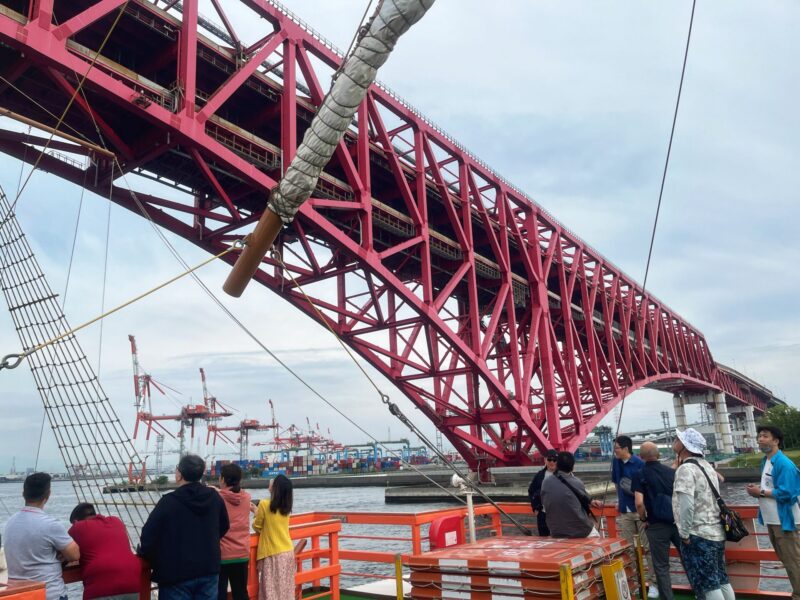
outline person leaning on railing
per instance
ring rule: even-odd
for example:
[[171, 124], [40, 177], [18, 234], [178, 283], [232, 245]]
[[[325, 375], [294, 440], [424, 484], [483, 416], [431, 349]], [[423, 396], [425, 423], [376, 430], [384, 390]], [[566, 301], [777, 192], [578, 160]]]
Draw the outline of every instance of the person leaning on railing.
[[62, 576], [62, 562], [73, 562], [80, 559], [79, 547], [68, 534], [66, 528], [58, 520], [44, 512], [44, 507], [50, 497], [51, 487], [51, 477], [48, 473], [38, 472], [30, 475], [25, 479], [23, 486], [24, 508], [10, 518], [6, 525], [4, 539], [9, 581], [40, 581], [46, 583], [46, 600], [67, 600], [67, 589]]
[[761, 425], [757, 428], [759, 449], [766, 455], [761, 464], [761, 485], [749, 484], [746, 489], [749, 495], [759, 499], [759, 522], [767, 527], [769, 538], [776, 553], [786, 569], [793, 591], [792, 600], [800, 600], [800, 499], [800, 473], [794, 463], [781, 451], [783, 447], [783, 433], [778, 427], [767, 425]]
[[83, 502], [78, 504], [73, 510], [69, 519], [72, 525], [68, 532], [80, 548], [80, 571], [84, 589], [83, 600], [101, 599], [106, 600], [138, 600], [142, 567], [140, 561], [132, 552], [125, 525], [118, 517], [98, 515], [92, 504]]
[[234, 463], [223, 465], [220, 475], [220, 494], [225, 504], [230, 524], [230, 528], [221, 541], [221, 563], [218, 592], [218, 600], [228, 600], [228, 584], [230, 583], [232, 600], [248, 600], [247, 585], [249, 558], [251, 495], [240, 488], [243, 475], [242, 467]]

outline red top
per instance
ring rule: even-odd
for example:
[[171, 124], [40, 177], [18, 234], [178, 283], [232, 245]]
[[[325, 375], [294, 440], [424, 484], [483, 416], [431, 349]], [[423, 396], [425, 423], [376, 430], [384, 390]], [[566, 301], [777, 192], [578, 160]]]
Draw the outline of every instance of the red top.
[[223, 562], [250, 557], [250, 494], [242, 490], [235, 492], [229, 489], [221, 489], [219, 493], [225, 503], [229, 519], [230, 528], [226, 534], [221, 540], [221, 558]]
[[140, 561], [132, 552], [124, 524], [118, 517], [98, 515], [75, 523], [69, 530], [69, 534], [78, 545], [80, 550], [80, 566], [84, 589], [84, 600], [107, 596], [139, 592], [142, 567]]

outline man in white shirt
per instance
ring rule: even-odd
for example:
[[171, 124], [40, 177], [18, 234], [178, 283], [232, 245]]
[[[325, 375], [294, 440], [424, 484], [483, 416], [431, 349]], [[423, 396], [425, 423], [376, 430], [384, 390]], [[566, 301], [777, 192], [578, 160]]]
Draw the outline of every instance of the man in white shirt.
[[673, 447], [680, 464], [676, 470], [673, 488], [672, 505], [674, 518], [682, 544], [681, 554], [687, 577], [696, 596], [708, 600], [735, 600], [735, 595], [727, 575], [724, 552], [725, 544], [725, 533], [719, 517], [719, 510], [714, 492], [718, 492], [719, 482], [710, 464], [703, 458], [706, 442], [702, 434], [690, 427], [682, 432], [678, 431]]
[[28, 475], [23, 486], [23, 495], [26, 506], [7, 521], [4, 539], [9, 581], [20, 580], [45, 582], [47, 600], [67, 600], [67, 589], [62, 576], [62, 561], [71, 562], [79, 560], [79, 549], [77, 545], [67, 533], [66, 527], [54, 518], [46, 514], [43, 509], [49, 499], [51, 478], [49, 474], [40, 472]]
[[767, 527], [770, 542], [786, 570], [793, 590], [792, 600], [800, 600], [800, 506], [797, 499], [800, 494], [800, 473], [795, 465], [781, 450], [783, 443], [783, 434], [779, 428], [768, 425], [760, 425], [758, 429], [758, 446], [765, 456], [762, 462], [762, 473], [760, 486], [755, 484], [748, 484], [747, 489], [748, 494], [759, 499], [759, 521]]

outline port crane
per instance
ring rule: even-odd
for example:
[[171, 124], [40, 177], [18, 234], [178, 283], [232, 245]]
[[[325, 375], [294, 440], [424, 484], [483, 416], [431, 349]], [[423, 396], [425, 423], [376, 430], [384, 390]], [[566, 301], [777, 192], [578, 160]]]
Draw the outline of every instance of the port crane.
[[220, 426], [215, 423], [209, 423], [207, 433], [206, 445], [213, 436], [213, 442], [212, 446], [216, 446], [216, 442], [220, 438], [233, 446], [234, 442], [226, 433], [238, 432], [239, 453], [241, 461], [246, 461], [250, 446], [249, 439], [251, 433], [272, 430], [276, 430], [280, 426], [275, 422], [274, 407], [270, 399], [269, 402], [271, 408], [272, 422], [264, 424], [256, 419], [243, 419], [238, 424], [229, 426]]
[[[186, 435], [188, 429], [190, 439], [194, 439], [196, 422], [201, 421], [213, 423], [224, 417], [234, 414], [228, 410], [213, 396], [209, 394], [204, 369], [200, 369], [204, 403], [182, 405], [178, 414], [154, 414], [152, 407], [151, 387], [166, 397], [165, 385], [159, 383], [141, 367], [135, 336], [129, 334], [128, 338], [131, 345], [135, 398], [136, 418], [133, 434], [134, 441], [138, 437], [140, 425], [145, 428], [145, 442], [149, 441], [154, 431], [157, 436], [156, 462], [160, 464], [163, 453], [163, 441], [165, 437], [179, 440], [179, 452], [181, 456], [185, 453]], [[129, 479], [143, 479], [146, 469], [143, 462], [141, 470], [129, 464]], [[166, 426], [167, 422], [179, 422], [179, 429], [176, 435]]]

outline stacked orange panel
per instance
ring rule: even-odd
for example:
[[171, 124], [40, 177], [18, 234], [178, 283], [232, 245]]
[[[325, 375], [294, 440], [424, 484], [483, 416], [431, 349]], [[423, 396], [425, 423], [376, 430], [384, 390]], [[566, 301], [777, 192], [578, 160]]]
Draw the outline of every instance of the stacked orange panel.
[[412, 598], [422, 600], [537, 600], [562, 597], [562, 566], [568, 566], [574, 599], [605, 598], [600, 566], [616, 559], [622, 560], [630, 590], [635, 593], [638, 589], [635, 557], [631, 547], [626, 541], [616, 538], [563, 539], [528, 537], [485, 538], [473, 544], [464, 544], [413, 556], [408, 560], [411, 570]]

